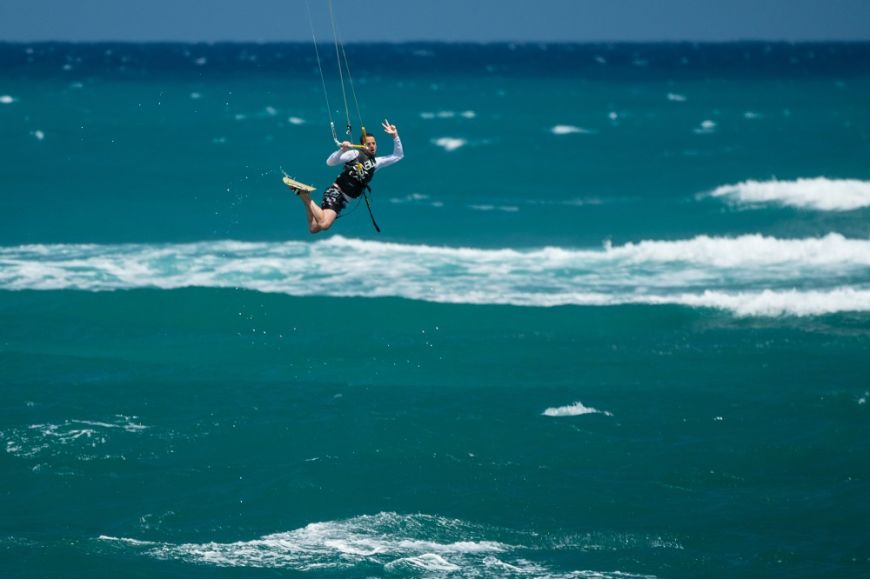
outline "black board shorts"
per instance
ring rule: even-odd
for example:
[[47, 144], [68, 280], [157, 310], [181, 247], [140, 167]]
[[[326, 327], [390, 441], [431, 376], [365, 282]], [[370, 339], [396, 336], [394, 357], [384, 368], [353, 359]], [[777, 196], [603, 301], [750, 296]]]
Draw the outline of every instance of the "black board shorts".
[[321, 207], [323, 209], [329, 209], [335, 211], [338, 215], [346, 207], [347, 201], [345, 197], [335, 184], [334, 184], [323, 192]]

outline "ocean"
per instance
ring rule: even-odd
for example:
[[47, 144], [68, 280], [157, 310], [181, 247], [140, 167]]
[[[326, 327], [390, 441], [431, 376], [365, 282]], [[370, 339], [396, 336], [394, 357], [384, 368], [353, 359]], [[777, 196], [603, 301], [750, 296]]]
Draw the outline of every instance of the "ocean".
[[372, 181], [372, 210], [383, 232], [375, 233], [364, 204], [351, 203], [330, 231], [309, 235], [302, 205], [280, 181], [285, 173], [322, 189], [332, 183], [330, 115], [344, 137], [345, 115], [332, 47], [322, 45], [326, 100], [311, 44], [4, 44], [0, 56], [0, 577], [560, 577], [867, 577], [870, 573], [870, 110], [870, 43], [611, 44], [348, 44], [346, 48], [363, 121], [385, 156], [393, 147], [379, 125], [384, 118], [397, 125], [406, 156]]

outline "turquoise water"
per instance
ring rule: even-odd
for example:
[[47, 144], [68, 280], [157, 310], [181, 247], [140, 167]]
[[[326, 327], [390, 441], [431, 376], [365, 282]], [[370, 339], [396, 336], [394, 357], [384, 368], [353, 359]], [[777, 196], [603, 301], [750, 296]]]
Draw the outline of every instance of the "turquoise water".
[[[399, 127], [407, 157], [374, 180], [373, 208], [384, 233], [373, 232], [365, 207], [351, 206], [327, 235], [309, 236], [301, 204], [279, 183], [283, 171], [323, 188], [335, 175], [323, 162], [332, 146], [311, 45], [5, 45], [0, 53], [0, 575], [23, 577], [691, 577], [862, 577], [868, 575], [868, 406], [870, 391], [870, 129], [868, 45], [350, 45], [348, 49], [368, 128], [386, 117]], [[391, 145], [377, 128], [383, 154]], [[331, 82], [332, 106], [341, 98]]]

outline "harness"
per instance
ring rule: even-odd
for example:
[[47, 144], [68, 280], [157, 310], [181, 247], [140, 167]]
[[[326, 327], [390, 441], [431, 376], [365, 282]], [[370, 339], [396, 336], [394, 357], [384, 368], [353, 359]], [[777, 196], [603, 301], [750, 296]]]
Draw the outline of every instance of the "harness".
[[344, 195], [351, 199], [357, 199], [367, 188], [370, 192], [369, 183], [373, 178], [376, 168], [376, 163], [375, 158], [366, 151], [360, 150], [357, 158], [346, 163], [342, 172], [337, 178], [335, 182]]
[[350, 201], [364, 195], [366, 205], [373, 225], [377, 233], [381, 231], [373, 215], [368, 194], [371, 190], [369, 183], [373, 179], [376, 168], [376, 158], [363, 149], [359, 151], [357, 158], [346, 163], [342, 172], [337, 178], [335, 182], [346, 201]]

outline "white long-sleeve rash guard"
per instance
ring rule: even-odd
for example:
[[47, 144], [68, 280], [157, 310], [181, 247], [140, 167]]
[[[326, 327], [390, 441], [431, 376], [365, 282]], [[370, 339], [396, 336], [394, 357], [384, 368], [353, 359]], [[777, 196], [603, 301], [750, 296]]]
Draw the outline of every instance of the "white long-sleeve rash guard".
[[[391, 155], [380, 157], [375, 156], [375, 169], [383, 168], [396, 163], [402, 159], [404, 155], [400, 138], [397, 135], [393, 140], [394, 148]], [[359, 157], [359, 150], [353, 149], [343, 152], [339, 149], [331, 154], [326, 161], [327, 165], [332, 166], [342, 165]]]

